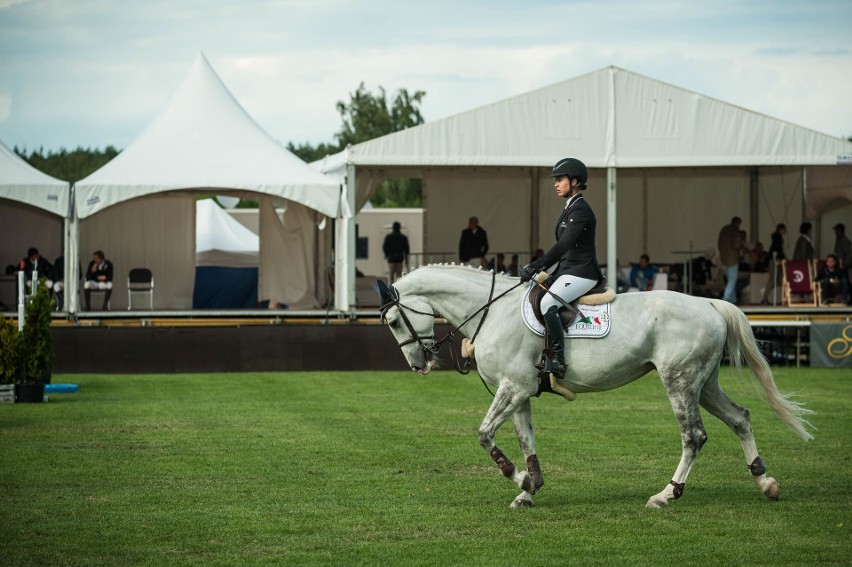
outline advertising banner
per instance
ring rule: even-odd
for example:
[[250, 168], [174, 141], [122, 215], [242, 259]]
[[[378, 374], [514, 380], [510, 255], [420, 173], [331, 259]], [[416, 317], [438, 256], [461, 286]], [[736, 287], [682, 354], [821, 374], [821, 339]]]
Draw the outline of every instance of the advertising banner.
[[810, 347], [811, 367], [818, 368], [852, 368], [852, 323], [815, 323], [810, 326]]

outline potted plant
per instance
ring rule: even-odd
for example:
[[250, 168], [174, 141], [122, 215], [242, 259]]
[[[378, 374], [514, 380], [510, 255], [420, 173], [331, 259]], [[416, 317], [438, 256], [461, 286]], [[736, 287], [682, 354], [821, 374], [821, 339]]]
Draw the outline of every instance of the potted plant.
[[17, 322], [10, 318], [0, 317], [0, 403], [15, 403], [15, 384], [18, 380], [21, 368], [19, 340], [20, 336], [17, 326]]
[[52, 340], [49, 333], [53, 303], [50, 292], [45, 285], [44, 280], [40, 280], [36, 289], [25, 309], [25, 324], [18, 340], [20, 369], [16, 390], [16, 401], [21, 402], [43, 402], [45, 384], [50, 382], [53, 365], [53, 351]]

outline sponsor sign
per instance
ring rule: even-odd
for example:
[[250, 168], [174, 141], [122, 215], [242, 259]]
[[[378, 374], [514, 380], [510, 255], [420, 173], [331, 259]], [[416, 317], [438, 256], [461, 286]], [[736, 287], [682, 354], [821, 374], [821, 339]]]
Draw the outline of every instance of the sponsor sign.
[[852, 323], [815, 323], [810, 326], [810, 349], [811, 367], [818, 368], [852, 368]]

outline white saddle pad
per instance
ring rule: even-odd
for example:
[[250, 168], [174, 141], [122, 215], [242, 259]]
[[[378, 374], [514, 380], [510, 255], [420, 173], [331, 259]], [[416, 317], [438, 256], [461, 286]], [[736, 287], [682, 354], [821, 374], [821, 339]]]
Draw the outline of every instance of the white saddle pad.
[[[580, 311], [590, 322], [582, 322], [577, 316], [566, 330], [566, 338], [603, 338], [609, 333], [611, 324], [610, 308], [612, 303], [607, 303], [600, 305], [590, 305], [582, 304], [578, 306]], [[522, 297], [521, 310], [522, 318], [526, 326], [533, 332], [543, 337], [545, 333], [544, 325], [536, 319], [532, 306], [529, 301], [529, 296], [533, 283]]]

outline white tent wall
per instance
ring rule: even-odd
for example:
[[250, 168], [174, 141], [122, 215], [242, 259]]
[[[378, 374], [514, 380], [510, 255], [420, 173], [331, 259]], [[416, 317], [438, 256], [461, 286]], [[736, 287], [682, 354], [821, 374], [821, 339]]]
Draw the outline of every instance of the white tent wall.
[[25, 256], [29, 247], [36, 247], [39, 251], [41, 256], [51, 263], [63, 254], [63, 241], [64, 219], [39, 208], [0, 198], [0, 267], [5, 275], [6, 265], [13, 264], [17, 268], [19, 261]]
[[[127, 276], [130, 268], [145, 267], [151, 270], [155, 278], [154, 309], [191, 309], [195, 272], [195, 195], [183, 193], [163, 193], [117, 204], [80, 221], [80, 265], [84, 273], [94, 251], [101, 249], [114, 265], [114, 285], [111, 303], [112, 310], [127, 309]], [[100, 297], [95, 293], [92, 302], [92, 308], [99, 308]]]
[[[330, 293], [329, 285], [330, 281], [329, 259], [331, 251], [331, 222], [326, 219], [322, 231], [318, 225], [322, 217], [309, 208], [306, 215], [313, 221], [308, 224], [298, 211], [299, 203], [290, 203], [287, 208], [276, 208], [277, 223], [282, 226], [285, 222], [300, 223], [304, 232], [300, 240], [308, 243], [307, 257], [311, 259], [309, 269], [313, 275], [313, 291], [293, 304], [289, 304], [291, 309], [295, 308], [321, 306], [325, 305]], [[226, 211], [236, 220], [253, 232], [260, 233], [261, 227], [260, 214], [258, 209], [230, 209]], [[282, 260], [274, 253], [270, 253], [271, 258], [275, 263]], [[278, 230], [273, 231], [273, 235], [278, 239]], [[274, 276], [277, 270], [272, 270], [270, 277]], [[290, 216], [286, 218], [286, 211], [290, 211]], [[260, 299], [268, 299], [259, 294]]]
[[424, 220], [425, 240], [425, 250], [430, 253], [446, 252], [450, 255], [444, 260], [458, 262], [458, 247], [461, 231], [468, 227], [468, 219], [472, 216], [477, 217], [480, 224], [487, 232], [490, 250], [488, 254], [489, 259], [498, 252], [510, 252], [526, 250], [530, 235], [531, 180], [529, 168], [440, 168], [427, 170], [424, 175], [424, 207], [426, 211]]
[[310, 308], [319, 307], [316, 292], [315, 253], [317, 246], [314, 211], [298, 203], [289, 202], [283, 214], [283, 219], [279, 217], [272, 199], [264, 196], [260, 200], [260, 238], [259, 301], [269, 300], [271, 308], [276, 304], [287, 305], [291, 308]]

